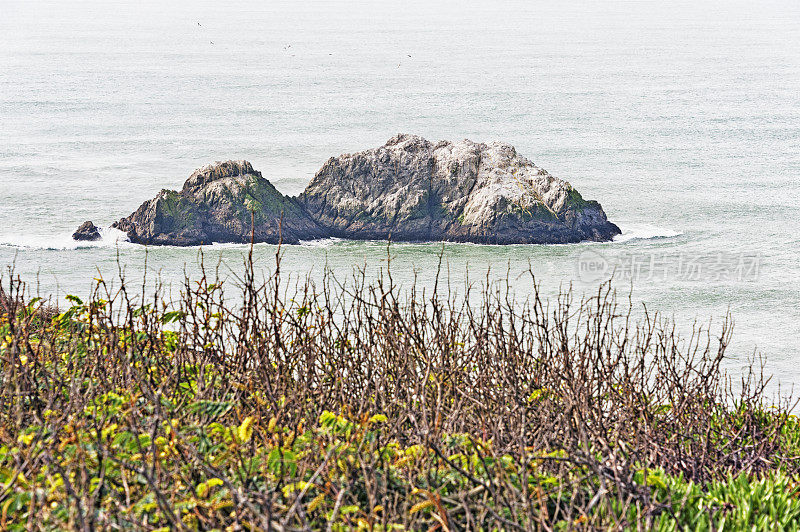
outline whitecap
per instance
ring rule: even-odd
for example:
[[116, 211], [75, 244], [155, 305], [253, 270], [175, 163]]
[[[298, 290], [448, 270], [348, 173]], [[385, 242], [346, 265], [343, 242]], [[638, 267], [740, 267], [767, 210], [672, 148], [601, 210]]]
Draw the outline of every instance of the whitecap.
[[0, 246], [3, 246], [34, 250], [47, 250], [56, 251], [93, 248], [114, 247], [120, 245], [131, 245], [125, 233], [114, 228], [98, 228], [102, 239], [94, 241], [77, 241], [72, 238], [71, 233], [60, 233], [49, 235], [33, 234], [0, 234]]
[[330, 237], [328, 238], [312, 240], [302, 240], [298, 243], [303, 247], [314, 248], [327, 248], [344, 241], [343, 239], [334, 237]]
[[614, 237], [612, 241], [618, 243], [634, 240], [643, 240], [667, 238], [671, 238], [682, 235], [683, 232], [661, 227], [654, 226], [646, 224], [625, 224], [620, 226], [622, 233]]

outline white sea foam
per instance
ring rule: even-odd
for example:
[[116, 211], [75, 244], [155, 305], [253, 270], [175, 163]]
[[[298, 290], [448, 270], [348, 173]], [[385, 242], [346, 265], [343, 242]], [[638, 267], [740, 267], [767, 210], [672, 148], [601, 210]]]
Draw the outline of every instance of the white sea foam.
[[[116, 229], [110, 227], [99, 228], [102, 238], [96, 241], [75, 241], [68, 232], [52, 235], [0, 234], [0, 246], [5, 246], [23, 249], [52, 250], [56, 251], [95, 248], [137, 246], [129, 242], [125, 233]], [[635, 240], [669, 238], [681, 235], [681, 232], [644, 224], [625, 224], [622, 228], [622, 233], [614, 238], [612, 242], [619, 243]], [[331, 237], [325, 239], [301, 241], [300, 246], [310, 248], [327, 248], [347, 241], [340, 238]], [[201, 246], [216, 249], [233, 249], [246, 247], [250, 244], [230, 243], [214, 243], [209, 246]], [[419, 245], [419, 242], [405, 243], [400, 242], [393, 245]], [[446, 244], [480, 246], [480, 244], [462, 243], [451, 243]], [[365, 241], [369, 243], [385, 245], [385, 241]]]
[[621, 224], [622, 233], [613, 238], [613, 242], [618, 243], [634, 240], [643, 240], [667, 238], [671, 238], [682, 235], [682, 232], [666, 228], [643, 224]]
[[301, 240], [300, 245], [304, 247], [315, 248], [327, 248], [336, 244], [344, 241], [343, 239], [334, 237], [329, 237], [329, 238], [313, 240]]
[[103, 248], [119, 246], [132, 246], [124, 232], [110, 228], [98, 228], [102, 239], [95, 241], [77, 241], [72, 238], [71, 233], [59, 233], [51, 235], [32, 234], [0, 234], [0, 246], [4, 246], [25, 249], [62, 251], [89, 248]]

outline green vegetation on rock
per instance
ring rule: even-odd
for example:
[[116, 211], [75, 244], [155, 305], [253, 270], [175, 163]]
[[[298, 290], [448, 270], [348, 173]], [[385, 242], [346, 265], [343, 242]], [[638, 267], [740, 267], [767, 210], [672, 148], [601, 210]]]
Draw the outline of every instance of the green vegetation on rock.
[[179, 232], [186, 228], [192, 227], [196, 223], [197, 215], [198, 205], [179, 194], [178, 192], [170, 190], [164, 190], [156, 200], [157, 204], [157, 216], [156, 220], [160, 227], [160, 232]]

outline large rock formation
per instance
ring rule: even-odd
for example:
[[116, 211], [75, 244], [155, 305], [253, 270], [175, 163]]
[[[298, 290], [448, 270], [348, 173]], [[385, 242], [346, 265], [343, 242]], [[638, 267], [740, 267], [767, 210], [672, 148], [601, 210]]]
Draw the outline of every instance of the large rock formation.
[[565, 243], [586, 240], [607, 241], [620, 232], [619, 228], [608, 221], [599, 203], [585, 200], [569, 183], [554, 177], [517, 153], [512, 146], [497, 142], [488, 144], [476, 143], [466, 140], [456, 143], [441, 141], [435, 144], [415, 135], [398, 135], [379, 148], [329, 159], [299, 198], [307, 213], [333, 235], [341, 238], [435, 241], [441, 240], [499, 244], [536, 243]]
[[[287, 243], [297, 243], [301, 239], [323, 238], [327, 233], [308, 217], [296, 199], [285, 197], [245, 161], [229, 161], [206, 166], [194, 172], [185, 183], [181, 191], [163, 190], [154, 198], [142, 204], [133, 214], [115, 223], [114, 227], [125, 232], [133, 243], [184, 246], [206, 244], [214, 242], [249, 242], [252, 234], [256, 242], [278, 243], [280, 236]], [[281, 215], [283, 219], [281, 234]]]
[[598, 202], [585, 200], [569, 183], [554, 177], [517, 153], [512, 146], [500, 143], [481, 144], [466, 140], [456, 143], [442, 141], [434, 144], [416, 135], [398, 135], [379, 148], [329, 159], [302, 194], [296, 198], [283, 196], [246, 161], [218, 163], [202, 168], [190, 176], [180, 192], [164, 190], [113, 226], [126, 232], [131, 241], [145, 244], [194, 245], [215, 242], [249, 242], [251, 238], [251, 211], [255, 217], [254, 241], [277, 243], [281, 216], [283, 242], [290, 243], [330, 236], [354, 239], [392, 239], [396, 241], [456, 241], [500, 244], [577, 242], [584, 240], [607, 241], [621, 231], [609, 221]]

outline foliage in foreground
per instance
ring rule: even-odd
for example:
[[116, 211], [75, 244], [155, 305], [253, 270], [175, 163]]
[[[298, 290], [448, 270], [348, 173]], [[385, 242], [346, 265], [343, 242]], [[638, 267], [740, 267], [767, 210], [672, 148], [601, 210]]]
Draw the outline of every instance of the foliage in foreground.
[[222, 282], [186, 280], [179, 301], [166, 302], [156, 294], [149, 304], [101, 281], [88, 303], [71, 296], [72, 307], [60, 314], [43, 308], [41, 301], [25, 299], [24, 285], [11, 275], [0, 284], [0, 529], [240, 529], [269, 530], [653, 529], [670, 530], [796, 529], [800, 520], [800, 487], [797, 483], [800, 430], [786, 400], [772, 406], [764, 401], [764, 380], [754, 367], [734, 389], [719, 370], [731, 333], [726, 323], [717, 338], [699, 330], [682, 342], [666, 322], [649, 314], [635, 322], [628, 307], [619, 306], [607, 284], [593, 297], [576, 303], [568, 293], [547, 305], [532, 278], [530, 299], [514, 302], [501, 285], [459, 296], [398, 289], [387, 274], [368, 284], [363, 273], [342, 284], [328, 274], [321, 284], [282, 282], [278, 272], [256, 284], [251, 260], [235, 300], [224, 298]]

